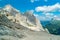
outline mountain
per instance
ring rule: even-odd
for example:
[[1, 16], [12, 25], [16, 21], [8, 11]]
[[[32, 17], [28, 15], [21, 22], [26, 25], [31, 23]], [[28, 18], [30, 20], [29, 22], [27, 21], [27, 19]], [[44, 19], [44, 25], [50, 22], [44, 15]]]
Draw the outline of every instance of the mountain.
[[56, 20], [55, 19], [51, 20], [47, 25], [46, 23], [45, 27], [49, 32], [49, 33], [57, 35], [60, 35], [60, 30], [59, 32], [60, 28], [60, 20]]
[[46, 26], [49, 22], [50, 23], [51, 20], [46, 20], [48, 21], [40, 21], [44, 29], [45, 26], [46, 28], [45, 24]]
[[[18, 40], [18, 39], [23, 37], [24, 35], [23, 36], [24, 32], [22, 35], [21, 31], [18, 31], [18, 29], [21, 29], [19, 28], [24, 29], [26, 29], [22, 27], [24, 26], [11, 22], [5, 15], [1, 14], [0, 15], [0, 40], [11, 40], [15, 39], [13, 40]], [[9, 39], [9, 38], [10, 38], [11, 39]]]
[[11, 20], [13, 22], [23, 25], [23, 26], [28, 28], [32, 30], [38, 31], [42, 31], [40, 30], [44, 31], [44, 30], [41, 24], [37, 18], [32, 14], [34, 13], [29, 12], [29, 11], [24, 13], [23, 15], [21, 12], [18, 12], [20, 11], [16, 9], [9, 5], [7, 5], [2, 9], [4, 13], [2, 14], [5, 14], [9, 20]]
[[0, 40], [60, 40], [60, 36], [53, 35], [46, 32], [43, 28], [39, 21], [30, 11], [26, 12], [23, 14], [21, 14], [21, 12], [10, 5], [6, 5], [5, 7], [0, 9]]

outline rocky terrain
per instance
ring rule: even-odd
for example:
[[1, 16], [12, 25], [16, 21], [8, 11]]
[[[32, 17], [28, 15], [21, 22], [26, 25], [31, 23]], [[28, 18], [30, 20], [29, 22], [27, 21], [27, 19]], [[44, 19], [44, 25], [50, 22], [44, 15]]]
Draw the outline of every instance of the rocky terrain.
[[37, 18], [33, 15], [33, 13], [28, 12], [30, 11], [23, 13], [25, 14], [20, 14], [22, 13], [18, 10], [9, 5], [4, 6], [6, 7], [0, 9], [0, 40], [60, 40], [60, 36], [58, 35], [54, 35], [50, 34], [46, 31], [44, 30], [41, 24]]

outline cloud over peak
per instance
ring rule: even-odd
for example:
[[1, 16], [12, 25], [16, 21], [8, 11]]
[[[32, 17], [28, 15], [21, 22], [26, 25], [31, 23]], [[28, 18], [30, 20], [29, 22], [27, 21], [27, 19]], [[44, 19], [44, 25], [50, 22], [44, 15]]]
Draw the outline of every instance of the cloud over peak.
[[35, 8], [36, 12], [52, 12], [60, 9], [60, 4], [58, 3], [54, 4], [56, 5], [46, 6], [39, 6]]
[[58, 3], [57, 3], [53, 5], [43, 6], [39, 6], [35, 8], [36, 13], [37, 12], [40, 12], [44, 15], [46, 16], [39, 16], [40, 19], [45, 20], [53, 18], [57, 20], [60, 20], [60, 17], [58, 15], [60, 12], [60, 4]]

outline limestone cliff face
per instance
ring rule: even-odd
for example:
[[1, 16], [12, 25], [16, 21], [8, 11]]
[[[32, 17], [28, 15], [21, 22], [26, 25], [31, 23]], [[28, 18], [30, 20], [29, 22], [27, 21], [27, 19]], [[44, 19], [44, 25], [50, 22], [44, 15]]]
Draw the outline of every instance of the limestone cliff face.
[[0, 18], [0, 40], [20, 40], [20, 38], [23, 38], [25, 36], [23, 31], [23, 33], [21, 32], [24, 28], [25, 31], [26, 27], [25, 29], [22, 25], [18, 24], [15, 23], [10, 21], [5, 15], [1, 14], [0, 15], [1, 15]]
[[7, 5], [0, 11], [3, 11], [3, 14], [6, 15], [6, 16], [10, 21], [24, 26], [25, 27], [29, 28], [29, 29], [37, 31], [42, 31], [40, 30], [44, 31], [44, 30], [40, 22], [33, 14], [34, 13], [29, 12], [31, 11], [26, 12], [23, 14], [20, 13], [22, 12], [18, 12], [20, 11], [16, 9], [9, 5]]
[[[28, 13], [28, 14], [25, 15], [25, 14], [21, 14], [21, 12], [20, 12], [18, 10], [9, 5], [6, 6], [5, 7], [0, 9], [0, 40], [20, 40], [24, 38], [28, 38], [28, 37], [31, 37], [27, 35], [28, 34], [28, 32], [36, 31], [37, 32], [37, 31], [40, 31], [40, 29], [42, 26], [38, 26], [39, 24], [38, 24], [39, 23], [33, 14], [32, 15]], [[29, 17], [27, 15], [30, 15]], [[31, 18], [29, 19], [29, 18]], [[42, 30], [42, 29], [41, 29]], [[28, 37], [27, 36], [28, 36]]]
[[[22, 13], [20, 12], [14, 8], [9, 5], [5, 6], [5, 7], [0, 9], [0, 40], [56, 40], [54, 39], [58, 40], [58, 38], [60, 40], [59, 37], [60, 39], [60, 36], [56, 36], [55, 34], [55, 36], [47, 33], [48, 32], [45, 32], [43, 28], [42, 27], [42, 26], [37, 18], [29, 11], [24, 14], [20, 14]], [[42, 30], [44, 31], [41, 31]]]
[[28, 18], [26, 18], [28, 24], [29, 23], [30, 23], [34, 25], [35, 26], [29, 27], [34, 29], [38, 31], [39, 31], [43, 30], [44, 32], [44, 30], [39, 20], [35, 17], [31, 11], [28, 11], [23, 14], [23, 15]]

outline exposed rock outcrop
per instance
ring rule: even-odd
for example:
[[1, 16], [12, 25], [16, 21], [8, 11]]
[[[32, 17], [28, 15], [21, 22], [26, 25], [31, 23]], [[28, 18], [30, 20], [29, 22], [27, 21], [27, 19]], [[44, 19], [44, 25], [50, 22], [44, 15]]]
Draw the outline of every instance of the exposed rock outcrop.
[[5, 7], [0, 9], [0, 40], [56, 40], [60, 40], [59, 37], [60, 39], [60, 36], [53, 35], [49, 34], [46, 32], [44, 30], [38, 19], [32, 14], [30, 14], [30, 12], [25, 13], [27, 14], [21, 14], [21, 12], [20, 12], [14, 8], [9, 5], [5, 6]]
[[29, 29], [37, 31], [42, 31], [40, 30], [44, 31], [44, 30], [40, 22], [40, 21], [33, 15], [34, 14], [29, 11], [24, 13], [25, 14], [21, 14], [21, 12], [20, 12], [16, 9], [9, 5], [7, 5], [1, 10], [4, 15], [6, 15], [7, 18], [12, 22], [14, 22], [24, 26], [25, 27], [29, 28]]

